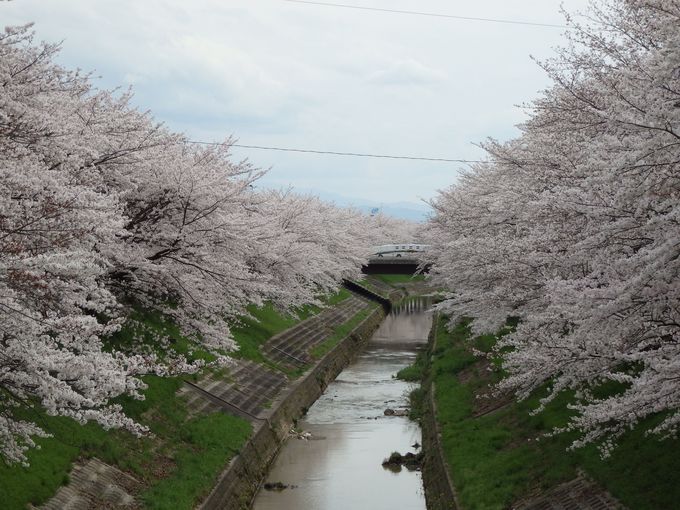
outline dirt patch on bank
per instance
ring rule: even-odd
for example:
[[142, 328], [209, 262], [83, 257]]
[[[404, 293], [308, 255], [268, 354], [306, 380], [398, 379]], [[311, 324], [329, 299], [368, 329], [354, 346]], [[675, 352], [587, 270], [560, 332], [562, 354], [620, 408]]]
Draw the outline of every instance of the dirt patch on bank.
[[472, 417], [480, 417], [497, 411], [510, 405], [513, 401], [513, 395], [509, 392], [498, 393], [494, 387], [495, 380], [493, 367], [489, 360], [485, 358], [480, 358], [475, 363], [461, 370], [457, 376], [461, 384], [474, 385], [474, 399]]
[[568, 509], [591, 510], [625, 510], [624, 506], [619, 503], [614, 497], [581, 472], [577, 478], [559, 485], [540, 494], [530, 495], [513, 505], [512, 510], [557, 510]]

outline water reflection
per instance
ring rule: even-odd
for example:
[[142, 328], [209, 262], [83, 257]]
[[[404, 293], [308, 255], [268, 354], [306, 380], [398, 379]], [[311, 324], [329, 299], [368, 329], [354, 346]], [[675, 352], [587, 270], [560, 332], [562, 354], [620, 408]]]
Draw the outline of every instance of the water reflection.
[[389, 315], [417, 314], [421, 314], [429, 310], [433, 303], [432, 298], [428, 296], [417, 296], [413, 297], [408, 297], [403, 300], [392, 308]]
[[298, 426], [314, 435], [311, 440], [291, 439], [284, 446], [267, 480], [271, 482], [282, 482], [293, 487], [280, 491], [260, 491], [253, 506], [257, 510], [315, 510], [380, 509], [425, 510], [420, 472], [404, 470], [397, 473], [382, 468], [382, 462], [392, 451], [415, 452], [411, 445], [420, 442], [420, 430], [417, 424], [402, 416], [384, 416], [384, 409], [405, 409], [412, 384], [393, 378], [398, 370], [412, 363], [418, 348], [425, 344], [431, 321], [430, 315], [424, 312], [429, 306], [427, 300], [413, 300], [404, 302], [393, 309], [356, 361], [347, 367], [313, 406]]

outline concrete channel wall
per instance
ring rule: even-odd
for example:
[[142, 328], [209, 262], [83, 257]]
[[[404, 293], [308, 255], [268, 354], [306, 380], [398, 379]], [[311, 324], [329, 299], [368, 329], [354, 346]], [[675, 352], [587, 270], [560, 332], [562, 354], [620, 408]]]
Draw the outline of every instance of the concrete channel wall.
[[[427, 375], [422, 382], [425, 389], [425, 394], [423, 404], [423, 415], [421, 420], [422, 438], [424, 457], [422, 474], [427, 506], [427, 510], [460, 510], [457, 496], [444, 455], [441, 439], [441, 433], [436, 419], [435, 386], [429, 376], [429, 358], [426, 370]], [[435, 314], [428, 340], [427, 353], [431, 353], [435, 346], [437, 324], [438, 320]]]
[[321, 395], [326, 388], [360, 351], [370, 338], [385, 317], [385, 310], [379, 306], [303, 376], [292, 384], [273, 402], [268, 417], [255, 424], [254, 433], [239, 453], [221, 474], [214, 488], [199, 508], [206, 510], [244, 510], [250, 508], [255, 494], [268, 473], [270, 466], [294, 424]]
[[443, 453], [441, 442], [441, 434], [436, 419], [436, 406], [434, 398], [435, 387], [432, 383], [426, 391], [423, 417], [421, 421], [423, 449], [424, 453], [423, 470], [423, 480], [427, 506], [427, 510], [457, 510], [461, 508], [458, 503], [456, 494]]

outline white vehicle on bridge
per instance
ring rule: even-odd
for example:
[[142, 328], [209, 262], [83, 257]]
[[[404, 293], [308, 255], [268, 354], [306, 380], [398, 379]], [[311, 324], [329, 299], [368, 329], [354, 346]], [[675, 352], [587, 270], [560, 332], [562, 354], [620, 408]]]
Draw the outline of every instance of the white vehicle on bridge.
[[373, 253], [371, 257], [390, 258], [418, 258], [419, 254], [423, 253], [429, 249], [431, 245], [412, 243], [402, 243], [400, 244], [390, 244], [378, 246], [373, 248]]

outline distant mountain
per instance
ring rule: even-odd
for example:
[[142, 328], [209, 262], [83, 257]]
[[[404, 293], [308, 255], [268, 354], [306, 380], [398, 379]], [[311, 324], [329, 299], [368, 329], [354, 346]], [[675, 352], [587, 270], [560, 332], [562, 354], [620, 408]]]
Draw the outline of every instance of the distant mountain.
[[347, 197], [324, 191], [316, 190], [306, 190], [306, 191], [318, 196], [322, 199], [333, 202], [340, 206], [351, 206], [368, 213], [376, 209], [387, 215], [398, 218], [421, 222], [426, 220], [432, 209], [429, 205], [424, 202], [376, 202], [364, 199], [358, 198]]

